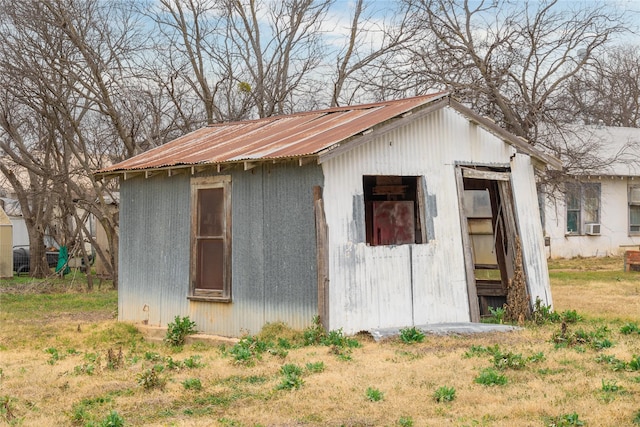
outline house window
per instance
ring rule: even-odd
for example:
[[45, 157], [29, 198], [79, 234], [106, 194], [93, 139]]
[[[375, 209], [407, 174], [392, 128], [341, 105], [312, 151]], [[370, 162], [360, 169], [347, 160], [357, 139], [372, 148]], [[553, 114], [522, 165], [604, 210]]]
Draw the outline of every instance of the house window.
[[640, 185], [629, 186], [629, 233], [635, 235], [640, 235]]
[[231, 301], [231, 207], [230, 194], [231, 180], [230, 176], [216, 176], [204, 178], [193, 178], [191, 187], [192, 209], [191, 225], [192, 233], [191, 258], [191, 297], [219, 301]]
[[396, 245], [416, 243], [422, 243], [427, 241], [426, 230], [423, 218], [424, 202], [422, 178], [415, 176], [363, 176], [363, 184], [365, 211], [366, 242], [371, 245]]
[[565, 183], [565, 192], [567, 212], [567, 217], [566, 230], [568, 234], [585, 234], [585, 227], [589, 224], [598, 224], [600, 221], [600, 183]]

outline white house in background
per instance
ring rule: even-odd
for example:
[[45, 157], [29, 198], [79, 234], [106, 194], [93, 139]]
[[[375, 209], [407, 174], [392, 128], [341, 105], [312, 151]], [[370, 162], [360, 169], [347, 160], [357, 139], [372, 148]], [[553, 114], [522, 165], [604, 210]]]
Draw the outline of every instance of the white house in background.
[[[626, 250], [638, 250], [640, 246], [640, 129], [636, 128], [586, 126], [580, 129], [570, 144], [578, 144], [585, 152], [585, 156], [589, 155], [611, 160], [608, 165], [593, 173], [573, 176], [573, 180], [565, 184], [563, 197], [548, 200], [545, 204], [544, 226], [547, 239], [547, 255], [552, 258], [563, 258], [620, 255]], [[590, 147], [594, 147], [590, 154]]]
[[6, 197], [0, 197], [0, 205], [4, 210], [12, 225], [13, 232], [12, 233], [12, 247], [21, 246], [29, 246], [29, 239], [27, 227], [18, 201], [14, 199]]

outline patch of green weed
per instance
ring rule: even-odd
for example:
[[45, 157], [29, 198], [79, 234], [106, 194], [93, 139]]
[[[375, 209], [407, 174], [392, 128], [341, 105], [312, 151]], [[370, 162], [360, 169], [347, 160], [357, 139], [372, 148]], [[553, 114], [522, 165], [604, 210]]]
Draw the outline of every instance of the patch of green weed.
[[180, 317], [182, 316], [175, 316], [174, 321], [167, 324], [167, 332], [164, 340], [167, 344], [175, 347], [184, 345], [185, 340], [187, 336], [197, 333], [196, 323], [190, 320], [189, 316]]
[[440, 403], [441, 402], [450, 402], [455, 399], [456, 391], [454, 387], [442, 386], [435, 390], [433, 397], [435, 401]]
[[478, 377], [475, 378], [474, 382], [487, 386], [502, 385], [507, 385], [507, 380], [506, 376], [501, 374], [493, 368], [486, 368], [481, 371]]
[[368, 387], [366, 390], [365, 395], [368, 400], [374, 402], [382, 401], [384, 398], [384, 393], [378, 389], [376, 388]]
[[425, 338], [425, 334], [421, 331], [414, 327], [408, 328], [400, 329], [400, 338], [402, 342], [409, 344], [415, 343], [419, 343], [423, 342]]

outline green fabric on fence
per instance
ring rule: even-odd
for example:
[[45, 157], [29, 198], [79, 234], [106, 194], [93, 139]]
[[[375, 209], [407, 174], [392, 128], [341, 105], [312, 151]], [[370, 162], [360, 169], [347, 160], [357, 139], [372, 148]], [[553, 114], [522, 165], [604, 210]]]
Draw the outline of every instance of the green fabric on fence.
[[60, 273], [61, 271], [64, 276], [70, 272], [70, 268], [68, 266], [68, 250], [66, 246], [61, 246], [59, 252], [58, 261], [56, 269], [56, 273]]

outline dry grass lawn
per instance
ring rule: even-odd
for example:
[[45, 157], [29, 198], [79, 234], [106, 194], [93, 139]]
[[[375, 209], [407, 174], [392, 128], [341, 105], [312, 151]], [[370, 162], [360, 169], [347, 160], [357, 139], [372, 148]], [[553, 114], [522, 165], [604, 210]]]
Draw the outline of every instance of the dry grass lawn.
[[[566, 331], [562, 335], [562, 323], [528, 324], [520, 331], [462, 336], [426, 336], [423, 342], [405, 343], [398, 339], [377, 343], [365, 336], [357, 336], [360, 347], [313, 345], [285, 348], [301, 341], [301, 333], [273, 325], [247, 350], [256, 350], [263, 342], [272, 342], [268, 350], [242, 361], [243, 353], [199, 342], [174, 349], [162, 343], [146, 343], [132, 326], [114, 321], [115, 292], [100, 290], [82, 294], [63, 287], [47, 293], [25, 292], [22, 287], [0, 282], [0, 387], [0, 425], [49, 426], [367, 426], [640, 426], [640, 273], [622, 273], [622, 259], [553, 261], [550, 272], [556, 313], [567, 313]], [[493, 367], [493, 375], [507, 379], [505, 385], [486, 385], [476, 382], [485, 369]], [[453, 400], [437, 402], [434, 396], [442, 386], [454, 391]], [[520, 365], [495, 368], [496, 353], [505, 361], [521, 361]], [[300, 374], [287, 376], [282, 373], [282, 365], [297, 365]], [[582, 318], [571, 324], [572, 311]], [[561, 337], [568, 343], [554, 342], [554, 337]]]

